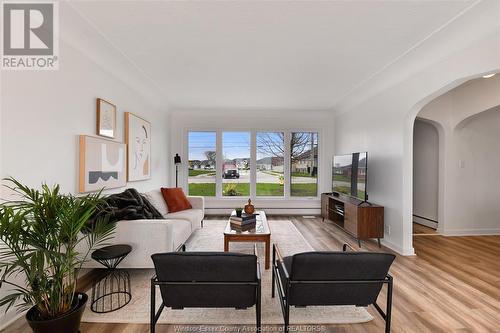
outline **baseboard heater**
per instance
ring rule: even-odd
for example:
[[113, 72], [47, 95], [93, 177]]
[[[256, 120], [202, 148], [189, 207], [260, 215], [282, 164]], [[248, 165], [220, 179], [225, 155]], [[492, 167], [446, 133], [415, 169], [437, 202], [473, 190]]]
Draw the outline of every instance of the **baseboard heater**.
[[431, 228], [436, 229], [438, 228], [438, 221], [420, 216], [415, 214], [413, 214], [413, 222], [418, 224], [426, 226]]
[[430, 222], [438, 223], [438, 221], [436, 220], [431, 219], [421, 216], [414, 214], [413, 213], [413, 217], [415, 217], [426, 220]]

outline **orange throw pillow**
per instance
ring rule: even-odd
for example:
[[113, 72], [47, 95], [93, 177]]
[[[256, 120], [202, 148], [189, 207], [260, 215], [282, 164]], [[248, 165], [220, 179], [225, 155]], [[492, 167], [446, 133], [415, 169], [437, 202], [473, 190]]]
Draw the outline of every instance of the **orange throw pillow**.
[[166, 203], [168, 207], [168, 213], [172, 213], [189, 209], [193, 208], [192, 207], [186, 196], [181, 188], [161, 188], [161, 192]]

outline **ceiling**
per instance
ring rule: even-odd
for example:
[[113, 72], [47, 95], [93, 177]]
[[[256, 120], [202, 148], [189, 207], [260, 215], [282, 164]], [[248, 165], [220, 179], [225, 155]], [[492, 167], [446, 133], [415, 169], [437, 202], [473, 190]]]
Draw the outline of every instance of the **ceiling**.
[[299, 1], [295, 2], [241, 1], [226, 2], [214, 1], [186, 2], [130, 1], [79, 1], [71, 3], [112, 45], [120, 50], [161, 92], [173, 108], [199, 108], [330, 109], [350, 92], [471, 5], [472, 0], [430, 1]]

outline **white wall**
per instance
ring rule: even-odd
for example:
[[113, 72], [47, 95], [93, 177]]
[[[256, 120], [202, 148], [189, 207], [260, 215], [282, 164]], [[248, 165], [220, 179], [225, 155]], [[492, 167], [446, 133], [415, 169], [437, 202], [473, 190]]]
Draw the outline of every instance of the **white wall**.
[[443, 140], [446, 147], [444, 157], [445, 161], [442, 173], [446, 175], [443, 185], [447, 195], [440, 209], [443, 210], [442, 233], [446, 235], [468, 235], [500, 233], [499, 212], [492, 200], [497, 197], [500, 184], [498, 177], [492, 175], [499, 167], [497, 158], [498, 154], [492, 153], [498, 150], [498, 141], [500, 109], [494, 105], [500, 105], [500, 77], [495, 77], [488, 79], [476, 79], [465, 83], [434, 99], [421, 110], [419, 117], [438, 123], [443, 129]]
[[[101, 97], [117, 105], [117, 141], [123, 141], [124, 111], [130, 111], [150, 121], [152, 125], [152, 147], [151, 180], [129, 183], [126, 187], [134, 187], [141, 191], [167, 185], [170, 166], [167, 159], [169, 155], [167, 118], [166, 107], [161, 107], [159, 102], [161, 98], [155, 95], [155, 87], [149, 86], [149, 82], [128, 63], [94, 31], [64, 4], [61, 4], [61, 20], [60, 65], [58, 71], [2, 71], [0, 82], [0, 177], [12, 176], [29, 185], [38, 187], [43, 182], [60, 184], [63, 192], [77, 192], [78, 170], [78, 145], [77, 136], [81, 134], [94, 135], [96, 124], [96, 98]], [[0, 311], [0, 329], [16, 317], [16, 313], [12, 310], [5, 314], [3, 307]], [[120, 188], [107, 191], [112, 192], [122, 191], [126, 188]], [[0, 297], [5, 296], [5, 290], [1, 289]], [[2, 189], [2, 198], [6, 194]]]
[[[103, 98], [117, 105], [117, 128], [116, 141], [124, 142], [124, 112], [128, 111], [138, 115], [151, 122], [152, 126], [151, 179], [127, 184], [140, 190], [145, 190], [166, 185], [169, 168], [167, 161], [168, 145], [168, 134], [166, 130], [167, 114], [126, 84], [102, 68], [68, 44], [61, 43], [59, 71], [44, 71], [4, 72], [2, 78], [1, 102], [2, 106], [2, 176], [12, 176], [31, 186], [39, 186], [42, 181], [50, 184], [59, 182], [64, 192], [76, 192], [78, 179], [78, 151], [77, 138], [78, 134], [95, 135], [96, 117], [95, 105], [97, 96]], [[110, 190], [110, 192], [122, 191], [123, 189]]]
[[[311, 130], [319, 132], [319, 152], [318, 193], [331, 191], [331, 161], [333, 156], [334, 134], [333, 113], [329, 111], [270, 110], [172, 110], [169, 122], [171, 126], [171, 154], [179, 153], [183, 161], [187, 161], [188, 152], [187, 145], [187, 130]], [[303, 199], [298, 198], [282, 199], [261, 199], [257, 198], [253, 200], [257, 208], [266, 208], [267, 213], [296, 214], [320, 214], [320, 202], [319, 197]], [[226, 198], [220, 199], [206, 198], [207, 214], [213, 214], [225, 213], [232, 208], [242, 205], [248, 198]], [[180, 175], [179, 182], [186, 190], [187, 182], [187, 163], [184, 163]], [[175, 182], [172, 172], [171, 184]]]
[[127, 86], [97, 66], [68, 45], [63, 44], [60, 57], [60, 71], [29, 72], [7, 72], [3, 74], [2, 97], [2, 176], [12, 176], [31, 186], [39, 186], [42, 181], [49, 183], [59, 183], [65, 192], [76, 192], [78, 177], [78, 151], [77, 138], [78, 134], [95, 135], [96, 118], [95, 103], [97, 97], [103, 98], [117, 105], [117, 141], [124, 141], [124, 111], [130, 111], [150, 121], [152, 125], [151, 180], [136, 182], [126, 185], [144, 190], [166, 184], [168, 171], [167, 160], [167, 134], [165, 130], [167, 116]]
[[414, 143], [413, 152], [413, 221], [421, 223], [428, 226], [437, 227], [438, 216], [439, 178], [439, 135], [437, 129], [430, 123], [418, 119], [415, 121], [413, 143]]
[[446, 235], [496, 234], [500, 234], [500, 207], [499, 203], [500, 193], [500, 178], [498, 174], [500, 167], [499, 143], [500, 139], [500, 107], [496, 107], [468, 119], [455, 130], [452, 140], [456, 151], [458, 163], [450, 162], [451, 176], [449, 181], [454, 204], [450, 211], [450, 216], [446, 226]]
[[473, 77], [500, 69], [500, 1], [485, 1], [479, 3], [464, 16], [458, 18], [440, 31], [427, 38], [425, 42], [398, 60], [384, 71], [375, 76], [336, 106], [337, 115], [335, 119], [335, 137], [336, 151], [367, 150], [370, 157], [370, 200], [385, 206], [385, 231], [384, 244], [403, 254], [410, 255], [414, 254], [412, 242], [412, 210], [413, 126], [416, 115], [429, 101]]

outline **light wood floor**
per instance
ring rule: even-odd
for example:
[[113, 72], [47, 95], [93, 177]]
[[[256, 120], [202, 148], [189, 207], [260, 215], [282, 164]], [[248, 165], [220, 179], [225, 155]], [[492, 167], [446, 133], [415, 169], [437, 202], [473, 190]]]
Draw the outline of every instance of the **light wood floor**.
[[434, 229], [417, 223], [413, 223], [413, 234], [416, 235], [436, 235], [438, 234], [437, 230]]
[[[410, 257], [397, 256], [390, 273], [394, 276], [393, 317], [392, 332], [500, 332], [500, 236], [456, 237], [445, 237], [437, 235], [432, 237], [414, 236], [414, 247], [418, 256]], [[270, 223], [277, 223], [281, 220], [291, 220], [316, 250], [339, 250], [344, 241], [357, 249], [357, 242], [348, 236], [330, 223], [322, 222], [321, 218], [307, 219], [299, 217], [269, 217]], [[81, 333], [145, 333], [149, 331], [149, 325], [82, 323]], [[371, 306], [369, 310], [375, 319], [369, 323], [350, 325], [331, 325], [322, 327], [322, 332], [383, 332], [384, 322]], [[235, 332], [243, 327], [214, 328], [210, 331], [206, 327], [191, 326], [187, 332]], [[31, 332], [22, 317], [3, 333]], [[157, 333], [183, 332], [179, 326], [169, 325], [158, 325]], [[363, 242], [361, 251], [380, 251], [375, 242]], [[278, 326], [267, 326], [269, 332], [278, 331]], [[86, 289], [89, 283], [88, 279], [81, 282], [82, 289]], [[384, 306], [385, 290], [383, 290], [379, 303]], [[381, 251], [391, 251], [383, 247]]]

